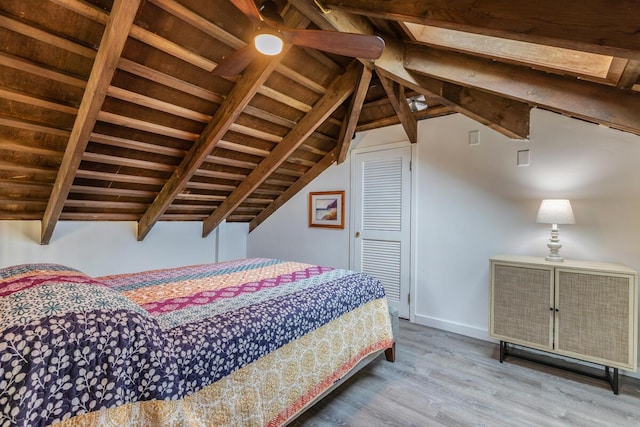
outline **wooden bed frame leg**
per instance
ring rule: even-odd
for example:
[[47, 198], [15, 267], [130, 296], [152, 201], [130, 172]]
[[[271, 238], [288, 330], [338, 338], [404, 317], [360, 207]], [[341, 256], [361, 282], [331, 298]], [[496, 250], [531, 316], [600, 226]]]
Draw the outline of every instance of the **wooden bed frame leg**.
[[394, 342], [390, 348], [385, 349], [385, 357], [387, 361], [391, 362], [395, 362], [396, 358], [396, 343]]

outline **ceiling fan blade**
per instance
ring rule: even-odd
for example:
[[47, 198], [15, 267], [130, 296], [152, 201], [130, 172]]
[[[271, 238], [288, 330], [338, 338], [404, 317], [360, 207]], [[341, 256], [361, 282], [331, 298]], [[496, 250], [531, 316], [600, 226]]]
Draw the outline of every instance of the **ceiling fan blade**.
[[258, 27], [263, 20], [263, 19], [254, 1], [255, 0], [230, 0], [235, 6], [238, 9], [249, 18], [254, 27]]
[[384, 41], [380, 36], [347, 33], [332, 31], [302, 29], [298, 30], [290, 30], [283, 28], [279, 28], [286, 41], [295, 45], [321, 50], [327, 52], [351, 57], [367, 59], [377, 59], [382, 55], [385, 45]]
[[257, 52], [252, 44], [249, 44], [244, 47], [232, 53], [224, 58], [223, 59], [212, 72], [213, 75], [224, 76], [234, 76], [241, 73], [253, 60], [256, 56]]

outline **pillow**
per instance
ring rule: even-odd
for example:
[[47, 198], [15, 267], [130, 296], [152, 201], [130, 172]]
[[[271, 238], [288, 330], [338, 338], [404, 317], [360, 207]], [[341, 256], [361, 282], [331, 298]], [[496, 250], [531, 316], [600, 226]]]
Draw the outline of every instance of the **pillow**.
[[46, 316], [63, 315], [70, 312], [83, 312], [100, 309], [105, 310], [128, 310], [144, 315], [149, 315], [146, 311], [129, 299], [98, 281], [78, 270], [57, 264], [24, 264], [0, 269], [0, 312], [4, 314], [0, 319], [0, 331], [10, 326], [22, 325]]
[[138, 401], [158, 399], [174, 399], [182, 395], [177, 363], [172, 351], [166, 348], [167, 337], [154, 318], [132, 301], [98, 281], [77, 270], [55, 264], [29, 264], [0, 269], [0, 385], [0, 412], [11, 425], [47, 425], [85, 413]]

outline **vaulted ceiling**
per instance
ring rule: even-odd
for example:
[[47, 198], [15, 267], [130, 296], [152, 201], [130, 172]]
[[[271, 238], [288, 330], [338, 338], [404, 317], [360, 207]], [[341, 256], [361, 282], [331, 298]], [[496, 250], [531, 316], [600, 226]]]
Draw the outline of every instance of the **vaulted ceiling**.
[[344, 162], [353, 133], [400, 123], [411, 142], [417, 142], [417, 121], [454, 113], [463, 114], [509, 137], [522, 140], [529, 136], [529, 111], [534, 106], [640, 135], [640, 1], [588, 1], [579, 5], [565, 0], [540, 0], [523, 4], [508, 1], [306, 0], [275, 1], [287, 27], [381, 35], [387, 45], [379, 60], [361, 60], [288, 44], [282, 54], [272, 57], [258, 55], [238, 76], [219, 76], [212, 72], [225, 57], [251, 43], [253, 32], [250, 20], [228, 0], [3, 0], [0, 4], [0, 220], [42, 220], [42, 243], [49, 243], [59, 220], [137, 221], [137, 239], [143, 239], [158, 221], [201, 221], [205, 237], [224, 220], [249, 222], [252, 230], [334, 162]]

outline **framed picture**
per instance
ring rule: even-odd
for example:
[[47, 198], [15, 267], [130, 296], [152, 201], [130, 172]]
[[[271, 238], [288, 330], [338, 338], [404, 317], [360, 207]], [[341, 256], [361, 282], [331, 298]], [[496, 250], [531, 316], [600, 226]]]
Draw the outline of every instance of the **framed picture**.
[[325, 192], [309, 192], [309, 227], [339, 228], [344, 229], [344, 201], [345, 191], [327, 191]]

